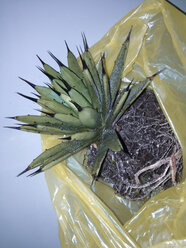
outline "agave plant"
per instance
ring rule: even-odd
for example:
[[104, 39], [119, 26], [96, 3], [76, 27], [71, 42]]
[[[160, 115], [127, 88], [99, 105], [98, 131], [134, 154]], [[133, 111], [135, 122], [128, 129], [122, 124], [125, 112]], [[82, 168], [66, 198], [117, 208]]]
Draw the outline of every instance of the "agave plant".
[[80, 63], [76, 58], [67, 45], [67, 52], [68, 68], [49, 51], [50, 56], [56, 61], [60, 68], [59, 72], [54, 69], [44, 62], [38, 57], [44, 67], [39, 69], [50, 79], [50, 83], [45, 86], [38, 86], [22, 78], [20, 78], [35, 89], [37, 93], [35, 98], [18, 93], [22, 96], [39, 104], [42, 108], [42, 115], [27, 115], [10, 117], [24, 123], [12, 128], [24, 131], [58, 136], [62, 142], [46, 150], [33, 160], [25, 170], [18, 175], [18, 176], [34, 168], [39, 167], [39, 169], [29, 175], [35, 175], [50, 168], [74, 154], [92, 144], [96, 144], [97, 148], [97, 152], [92, 171], [93, 180], [97, 178], [104, 159], [109, 149], [115, 152], [122, 150], [128, 152], [126, 147], [115, 127], [115, 125], [126, 110], [142, 92], [159, 72], [135, 84], [130, 83], [127, 87], [121, 89], [121, 80], [130, 40], [131, 30], [123, 44], [115, 61], [110, 77], [108, 75], [106, 71], [105, 60], [105, 54], [102, 55], [98, 66], [97, 67], [90, 53], [85, 35], [83, 34], [84, 51], [79, 52]]

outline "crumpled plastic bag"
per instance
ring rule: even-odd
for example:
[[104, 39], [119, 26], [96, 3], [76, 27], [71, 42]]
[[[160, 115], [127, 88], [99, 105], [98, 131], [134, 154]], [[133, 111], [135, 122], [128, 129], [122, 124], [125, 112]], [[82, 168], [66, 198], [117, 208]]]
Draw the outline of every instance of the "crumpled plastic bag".
[[[116, 195], [111, 187], [99, 181], [95, 184], [94, 193], [90, 190], [91, 177], [81, 165], [83, 160], [84, 150], [70, 158], [66, 162], [60, 163], [46, 172], [46, 179], [49, 189], [53, 205], [56, 212], [59, 224], [59, 234], [61, 243], [61, 247], [94, 247], [116, 248], [131, 247], [175, 247], [186, 247], [186, 185], [185, 176], [186, 168], [184, 165], [182, 182], [175, 187], [173, 187], [153, 197], [142, 206], [142, 202], [136, 202], [128, 201]], [[151, 85], [163, 111], [181, 145], [183, 152], [183, 161], [185, 165], [186, 153], [186, 82], [185, 78], [186, 56], [185, 41], [186, 43], [186, 18], [184, 14], [166, 1], [162, 0], [146, 0], [117, 23], [108, 31], [102, 39], [91, 48], [92, 55], [97, 62], [101, 53], [105, 51], [108, 71], [110, 73], [114, 62], [122, 43], [125, 39], [130, 27], [133, 26], [129, 51], [123, 77], [126, 81], [128, 76], [140, 79], [151, 75], [164, 67], [168, 68], [157, 77], [155, 77]], [[43, 149], [48, 148], [56, 144], [56, 137], [42, 135]]]

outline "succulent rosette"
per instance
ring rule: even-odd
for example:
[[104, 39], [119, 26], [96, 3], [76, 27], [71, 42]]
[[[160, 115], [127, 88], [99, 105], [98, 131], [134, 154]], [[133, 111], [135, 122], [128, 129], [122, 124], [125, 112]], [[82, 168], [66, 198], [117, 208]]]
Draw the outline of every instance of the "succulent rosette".
[[123, 44], [116, 59], [110, 76], [107, 74], [105, 57], [104, 53], [101, 57], [98, 66], [94, 61], [89, 50], [86, 38], [83, 33], [83, 37], [84, 51], [79, 52], [79, 59], [76, 58], [67, 45], [67, 53], [68, 66], [66, 66], [49, 51], [50, 56], [56, 61], [61, 71], [57, 71], [43, 61], [38, 57], [44, 67], [39, 69], [49, 78], [50, 82], [45, 86], [38, 86], [22, 78], [20, 78], [34, 88], [37, 93], [35, 98], [19, 93], [22, 96], [35, 102], [42, 107], [42, 115], [26, 115], [11, 117], [23, 123], [13, 128], [24, 131], [50, 135], [57, 135], [62, 142], [46, 150], [33, 160], [25, 170], [18, 175], [18, 176], [28, 171], [38, 167], [38, 169], [30, 175], [35, 175], [48, 169], [88, 146], [94, 143], [97, 148], [96, 157], [92, 169], [93, 180], [98, 177], [100, 169], [109, 149], [115, 152], [122, 151], [128, 153], [128, 149], [114, 126], [128, 108], [147, 87], [151, 81], [160, 71], [142, 81], [129, 83], [126, 87], [121, 87], [122, 77], [130, 41], [131, 29]]

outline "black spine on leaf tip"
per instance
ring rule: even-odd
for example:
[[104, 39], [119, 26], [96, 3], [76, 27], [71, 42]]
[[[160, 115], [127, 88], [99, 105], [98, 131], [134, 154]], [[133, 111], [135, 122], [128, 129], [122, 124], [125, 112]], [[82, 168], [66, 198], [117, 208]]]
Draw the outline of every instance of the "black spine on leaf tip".
[[88, 68], [84, 59], [82, 59], [82, 62], [83, 70], [89, 69]]
[[[56, 82], [57, 85], [67, 93], [69, 92], [69, 90], [63, 87], [58, 83]], [[59, 80], [64, 81], [62, 79]], [[70, 88], [70, 89], [72, 88], [68, 85]], [[64, 82], [63, 81], [63, 83], [64, 83]]]
[[76, 47], [79, 55], [79, 57], [81, 61], [83, 68], [84, 70], [84, 63], [85, 63], [80, 52], [78, 47]]
[[17, 92], [17, 94], [25, 98], [37, 103], [37, 99], [29, 96], [27, 96], [21, 93]]
[[39, 168], [39, 169], [32, 173], [27, 176], [27, 177], [31, 177], [36, 175], [42, 172], [42, 168]]
[[51, 88], [50, 84], [48, 83], [44, 83], [47, 87]]
[[17, 177], [18, 177], [25, 173], [29, 170], [29, 167], [27, 167], [27, 168], [17, 175]]
[[67, 43], [66, 40], [64, 41], [67, 49], [68, 54], [70, 52], [71, 52]]
[[[39, 98], [40, 98], [40, 95], [39, 95], [35, 93], [31, 92], [32, 94]], [[37, 99], [36, 100], [37, 102]]]
[[131, 26], [130, 30], [126, 39], [126, 41], [129, 41], [130, 39], [131, 34], [133, 26]]
[[104, 51], [101, 57], [102, 62], [102, 64], [105, 59], [105, 53]]
[[35, 66], [43, 73], [52, 81], [55, 79], [53, 76], [48, 73], [42, 68], [38, 66]]
[[35, 89], [36, 85], [32, 83], [27, 80], [20, 77], [18, 78], [25, 82], [33, 88]]
[[39, 59], [43, 66], [45, 63], [38, 55], [36, 55], [38, 59]]
[[80, 58], [81, 58], [81, 54], [79, 49], [77, 45], [76, 48]]
[[160, 70], [151, 76], [147, 78], [151, 80], [154, 78], [154, 77], [163, 72], [166, 68], [164, 68]]
[[49, 85], [48, 87], [59, 96], [62, 94], [55, 89]]
[[63, 140], [71, 140], [71, 137], [70, 136], [68, 137], [60, 138]]
[[83, 48], [82, 50], [81, 45], [79, 48], [82, 55], [84, 53]]
[[66, 91], [67, 91], [67, 93], [73, 88], [63, 79], [60, 80], [64, 83], [64, 84], [67, 89], [63, 89]]
[[75, 102], [71, 100], [71, 101], [75, 106], [78, 110], [80, 113], [82, 111], [82, 107]]
[[[84, 52], [81, 53], [78, 47], [76, 45], [77, 51], [82, 62], [83, 58], [82, 60], [82, 55], [80, 55]], [[81, 50], [81, 47], [80, 48]]]
[[44, 114], [53, 118], [55, 114], [53, 113], [51, 113], [38, 109], [35, 110], [38, 111], [43, 114]]
[[16, 119], [15, 115], [14, 117], [6, 117], [4, 118], [11, 119], [16, 120]]
[[104, 66], [102, 64], [102, 74], [105, 75], [106, 75], [106, 72]]
[[101, 58], [102, 70], [102, 74], [105, 75], [106, 73], [104, 65], [105, 55], [105, 54], [104, 52]]
[[134, 79], [132, 79], [130, 83], [128, 85], [126, 89], [126, 91], [129, 91], [130, 87], [132, 84]]
[[4, 128], [14, 129], [19, 130], [20, 130], [20, 127], [8, 126], [4, 126]]
[[48, 51], [49, 55], [55, 60], [59, 67], [61, 67], [65, 66], [52, 52]]
[[24, 127], [24, 126], [27, 127], [32, 127], [37, 128], [38, 126], [38, 124], [19, 124]]
[[89, 49], [87, 40], [84, 32], [82, 34], [83, 43], [85, 52], [88, 52]]

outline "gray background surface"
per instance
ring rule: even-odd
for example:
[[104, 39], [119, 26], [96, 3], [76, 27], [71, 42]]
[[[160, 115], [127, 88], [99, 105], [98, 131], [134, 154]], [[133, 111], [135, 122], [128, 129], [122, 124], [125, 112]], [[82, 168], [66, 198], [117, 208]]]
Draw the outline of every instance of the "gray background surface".
[[[26, 167], [41, 151], [41, 145], [40, 136], [36, 134], [26, 133], [8, 129], [3, 129], [3, 126], [11, 125], [15, 122], [3, 117], [29, 113], [36, 114], [33, 108], [38, 108], [35, 104], [24, 99], [17, 95], [16, 92], [21, 92], [29, 96], [32, 90], [30, 87], [18, 79], [18, 75], [37, 84], [47, 81], [46, 77], [39, 72], [35, 66], [40, 64], [35, 55], [38, 54], [42, 59], [55, 67], [56, 65], [45, 51], [50, 50], [66, 64], [66, 48], [63, 41], [66, 40], [72, 50], [76, 52], [76, 45], [82, 45], [81, 32], [85, 32], [90, 46], [99, 40], [117, 21], [143, 1], [141, 0], [116, 0], [92, 1], [78, 0], [80, 1], [70, 0], [66, 1], [62, 0], [44, 1], [46, 0], [34, 0], [30, 1], [24, 0], [0, 0], [0, 29], [1, 33], [0, 46], [0, 55], [1, 95], [0, 99], [1, 103], [0, 126], [1, 139], [0, 148], [0, 173], [1, 177], [0, 184], [0, 248], [7, 248], [17, 247], [22, 248], [48, 248], [52, 247], [59, 248], [58, 227], [56, 215], [53, 209], [45, 180], [43, 174], [30, 178], [24, 176], [17, 178], [16, 175]], [[175, 0], [174, 3], [184, 10], [186, 9], [186, 1], [182, 0]]]

